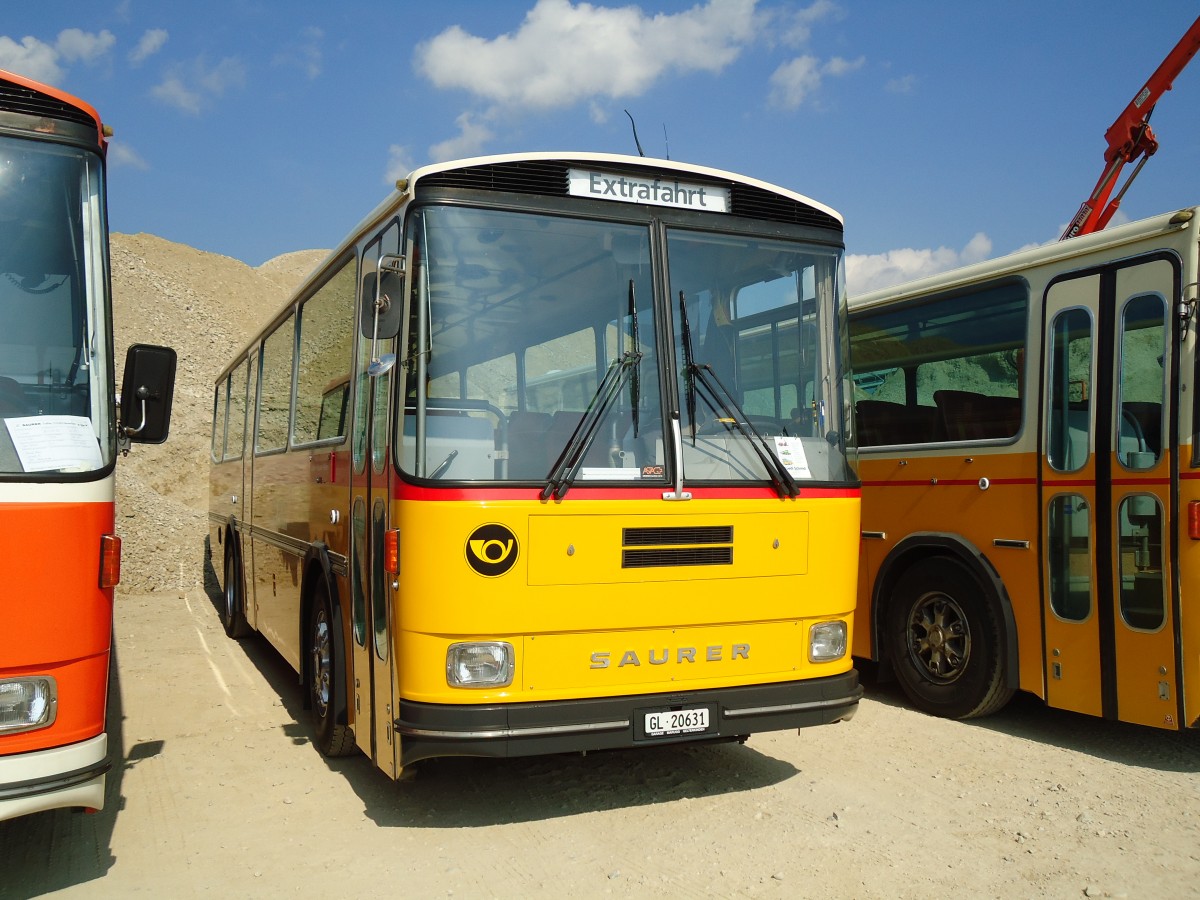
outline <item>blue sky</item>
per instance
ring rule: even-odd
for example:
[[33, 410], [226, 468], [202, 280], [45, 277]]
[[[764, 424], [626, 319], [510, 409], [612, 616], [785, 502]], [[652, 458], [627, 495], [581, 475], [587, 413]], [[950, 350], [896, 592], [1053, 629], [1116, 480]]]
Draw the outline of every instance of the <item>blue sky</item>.
[[[409, 167], [458, 156], [526, 150], [636, 152], [625, 108], [633, 114], [646, 153], [737, 171], [791, 188], [838, 209], [845, 216], [852, 290], [858, 291], [1055, 239], [1100, 176], [1106, 129], [1200, 13], [1195, 3], [1160, 0], [1136, 8], [1115, 0], [1010, 0], [1004, 3], [859, 0], [644, 0], [623, 5], [605, 0], [444, 0], [440, 3], [231, 0], [169, 4], [142, 0], [9, 4], [0, 23], [0, 67], [47, 81], [90, 102], [116, 131], [110, 152], [110, 219], [115, 232], [152, 234], [257, 265], [285, 251], [331, 247], [386, 196], [394, 179]], [[1200, 62], [1192, 62], [1161, 102], [1151, 122], [1162, 146], [1129, 193], [1118, 222], [1200, 203]]]

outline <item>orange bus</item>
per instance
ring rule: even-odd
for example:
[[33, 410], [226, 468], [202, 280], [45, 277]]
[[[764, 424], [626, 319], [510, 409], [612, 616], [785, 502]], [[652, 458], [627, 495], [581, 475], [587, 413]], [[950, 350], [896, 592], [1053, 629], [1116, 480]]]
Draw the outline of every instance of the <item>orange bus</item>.
[[120, 573], [120, 541], [114, 531], [114, 461], [129, 441], [158, 442], [166, 438], [175, 360], [173, 350], [146, 346], [132, 346], [126, 364], [122, 410], [116, 409], [104, 174], [107, 131], [92, 107], [51, 87], [0, 70], [0, 543], [8, 563], [0, 610], [0, 819], [60, 807], [103, 808], [106, 771], [112, 766], [105, 728], [114, 588]]
[[256, 629], [291, 663], [307, 690], [319, 749], [328, 755], [360, 750], [391, 778], [423, 758], [448, 755], [513, 756], [696, 741], [738, 740], [756, 732], [835, 722], [853, 715], [861, 692], [849, 655], [857, 559], [859, 488], [843, 442], [847, 400], [842, 219], [814, 200], [752, 179], [678, 162], [611, 155], [537, 153], [449, 162], [418, 169], [335, 250], [249, 345], [236, 354], [215, 385], [209, 547], [223, 581], [222, 620], [234, 637]]
[[1189, 573], [1200, 573], [1200, 421], [1196, 309], [1200, 215], [1186, 209], [857, 297], [850, 303], [857, 434], [863, 490], [860, 593], [854, 654], [892, 671], [915, 706], [949, 718], [982, 715], [1000, 708], [1017, 689], [1035, 694], [1052, 707], [1167, 729], [1193, 727], [1200, 718], [1200, 621]]

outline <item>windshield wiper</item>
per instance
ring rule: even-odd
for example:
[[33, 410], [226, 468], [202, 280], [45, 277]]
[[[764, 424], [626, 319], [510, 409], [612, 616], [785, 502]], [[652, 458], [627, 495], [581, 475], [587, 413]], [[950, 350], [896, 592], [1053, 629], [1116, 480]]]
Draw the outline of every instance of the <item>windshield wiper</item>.
[[630, 279], [628, 292], [631, 327], [632, 349], [625, 350], [620, 357], [611, 361], [605, 375], [561, 453], [548, 474], [546, 484], [540, 493], [540, 499], [544, 501], [552, 496], [558, 501], [564, 497], [576, 478], [588, 450], [593, 442], [606, 413], [618, 396], [626, 380], [630, 382], [632, 422], [635, 437], [638, 429], [638, 407], [640, 399], [640, 363], [642, 356], [638, 335], [637, 312], [634, 282]]
[[721, 381], [709, 364], [700, 364], [695, 362], [684, 292], [679, 291], [681, 331], [684, 359], [685, 389], [693, 447], [696, 441], [696, 386], [703, 388], [713, 408], [721, 413], [725, 422], [731, 423], [748, 442], [763, 465], [779, 497], [798, 497], [800, 492], [795, 480], [742, 409], [733, 395]]

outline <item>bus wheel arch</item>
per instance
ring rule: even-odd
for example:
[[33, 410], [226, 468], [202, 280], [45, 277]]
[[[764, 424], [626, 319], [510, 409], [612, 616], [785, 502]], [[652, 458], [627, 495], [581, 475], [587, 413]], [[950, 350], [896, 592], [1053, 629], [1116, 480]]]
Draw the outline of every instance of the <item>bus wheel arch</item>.
[[914, 706], [930, 714], [959, 719], [991, 714], [1006, 704], [1019, 684], [1015, 620], [1008, 595], [997, 573], [984, 556], [967, 541], [947, 535], [912, 536], [896, 548], [877, 578], [875, 616], [876, 647]]
[[353, 733], [348, 723], [348, 687], [343, 673], [347, 672], [340, 603], [326, 552], [320, 547], [311, 550], [304, 566], [305, 575], [301, 615], [303, 626], [300, 678], [305, 691], [305, 706], [310, 710], [314, 732], [314, 743], [323, 755], [333, 757], [346, 755], [355, 748]]

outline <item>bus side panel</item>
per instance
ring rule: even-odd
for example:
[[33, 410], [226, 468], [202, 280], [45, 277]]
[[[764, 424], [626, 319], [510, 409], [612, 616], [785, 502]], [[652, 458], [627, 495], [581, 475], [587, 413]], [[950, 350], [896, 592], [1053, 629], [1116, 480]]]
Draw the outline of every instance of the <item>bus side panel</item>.
[[[1032, 453], [977, 447], [935, 457], [914, 452], [886, 457], [863, 451], [859, 469], [864, 483], [863, 531], [885, 533], [884, 540], [864, 540], [864, 560], [868, 586], [858, 609], [858, 634], [854, 655], [878, 659], [880, 651], [871, 624], [881, 622], [886, 610], [874, 610], [871, 605], [879, 570], [895, 546], [913, 533], [950, 534], [975, 546], [995, 568], [1013, 606], [1019, 647], [1034, 648], [1041, 646], [1040, 593], [1038, 582], [1036, 456]], [[1042, 696], [1044, 692], [1040, 654], [1035, 652], [1020, 654], [1020, 688]], [[995, 541], [1029, 542], [1027, 547], [996, 546]], [[886, 605], [887, 593], [877, 599]]]
[[242, 520], [242, 460], [238, 459], [220, 463], [213, 463], [210, 470], [209, 502], [210, 518], [210, 537], [208, 550], [211, 563], [220, 582], [224, 587], [224, 555], [225, 551], [223, 531], [232, 516]]
[[309, 454], [304, 451], [257, 456], [254, 461], [252, 518], [254, 527], [253, 548], [253, 597], [254, 615], [251, 620], [298, 672], [300, 667], [302, 563], [311, 539]]
[[1179, 507], [1180, 513], [1176, 531], [1178, 554], [1178, 579], [1181, 600], [1179, 625], [1181, 646], [1180, 660], [1184, 718], [1182, 726], [1200, 726], [1200, 615], [1192, 613], [1191, 608], [1198, 600], [1196, 578], [1186, 574], [1200, 571], [1200, 540], [1190, 538], [1189, 509], [1192, 503], [1200, 505], [1200, 472], [1184, 468], [1192, 457], [1191, 444], [1180, 446], [1181, 468]]
[[0, 544], [9, 558], [21, 562], [10, 567], [0, 601], [0, 678], [31, 674], [50, 674], [56, 679], [59, 699], [56, 720], [49, 728], [12, 735], [0, 740], [0, 755], [75, 742], [103, 732], [112, 624], [113, 590], [99, 588], [100, 535], [113, 533], [113, 502], [90, 503], [0, 504]]

